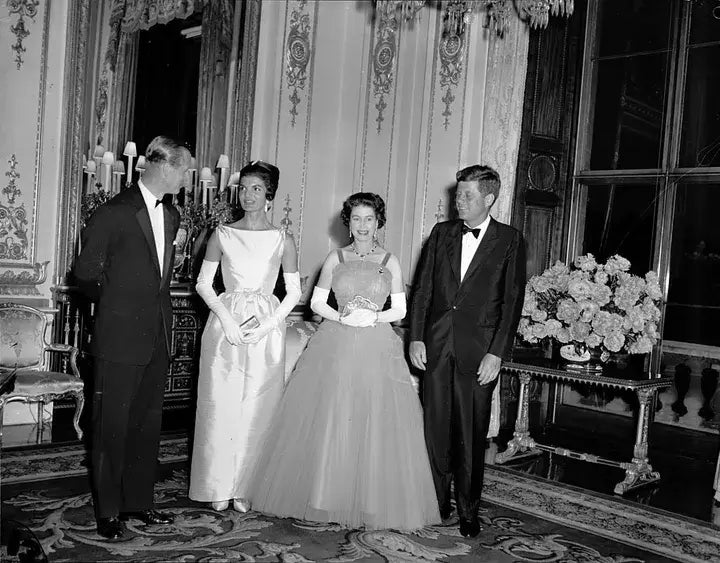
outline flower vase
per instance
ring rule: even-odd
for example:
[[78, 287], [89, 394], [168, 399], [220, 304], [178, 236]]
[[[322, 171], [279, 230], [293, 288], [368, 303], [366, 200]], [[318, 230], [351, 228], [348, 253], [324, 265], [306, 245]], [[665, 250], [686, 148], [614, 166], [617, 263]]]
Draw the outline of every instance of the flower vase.
[[602, 374], [603, 368], [600, 359], [600, 352], [594, 349], [590, 349], [583, 343], [571, 343], [560, 346], [559, 353], [564, 369], [575, 372], [591, 374]]

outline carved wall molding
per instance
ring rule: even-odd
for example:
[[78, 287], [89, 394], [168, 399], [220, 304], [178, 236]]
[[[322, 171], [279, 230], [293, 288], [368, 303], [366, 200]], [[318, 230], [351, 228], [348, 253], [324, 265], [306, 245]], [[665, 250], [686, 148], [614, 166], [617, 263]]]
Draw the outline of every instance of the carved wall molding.
[[10, 17], [17, 15], [18, 19], [15, 25], [10, 26], [10, 31], [16, 36], [16, 42], [11, 46], [11, 50], [15, 53], [15, 61], [17, 70], [21, 69], [24, 62], [23, 56], [26, 51], [23, 41], [30, 35], [25, 22], [25, 18], [28, 18], [34, 22], [38, 10], [39, 0], [7, 0], [7, 6]]
[[531, 189], [547, 192], [553, 192], [557, 187], [558, 175], [558, 167], [557, 158], [552, 156], [540, 153], [531, 153], [530, 161], [528, 165], [527, 176], [529, 187]]
[[375, 107], [377, 111], [376, 121], [378, 135], [382, 129], [382, 124], [385, 118], [383, 114], [388, 105], [384, 96], [389, 95], [394, 84], [395, 64], [398, 46], [398, 21], [394, 12], [390, 13], [381, 12], [380, 20], [376, 28], [375, 44], [372, 55], [373, 78], [372, 83], [374, 96], [376, 100]]
[[71, 2], [68, 9], [67, 34], [63, 96], [64, 109], [62, 154], [60, 176], [61, 187], [58, 197], [58, 212], [56, 239], [55, 264], [55, 283], [63, 283], [75, 257], [79, 230], [80, 204], [82, 193], [82, 166], [88, 126], [83, 105], [77, 101], [88, 99], [89, 94], [87, 76], [90, 23], [90, 0], [76, 0]]
[[452, 105], [456, 98], [454, 91], [457, 88], [463, 73], [463, 63], [464, 43], [463, 36], [458, 35], [454, 34], [444, 34], [439, 43], [438, 55], [440, 60], [440, 68], [439, 72], [440, 80], [440, 87], [445, 90], [442, 98], [445, 108], [442, 114], [444, 118], [444, 127], [446, 131], [450, 123], [450, 118], [452, 115]]
[[5, 174], [9, 179], [8, 184], [3, 188], [2, 193], [6, 200], [6, 205], [0, 200], [0, 260], [23, 261], [28, 259], [28, 221], [26, 208], [23, 201], [16, 205], [16, 199], [23, 193], [17, 183], [20, 176], [17, 167], [18, 161], [14, 153], [8, 161], [9, 167]]
[[298, 106], [303, 99], [299, 96], [305, 89], [308, 77], [308, 66], [312, 57], [311, 35], [313, 31], [309, 14], [305, 10], [308, 0], [299, 0], [296, 7], [291, 11], [290, 27], [286, 44], [286, 52], [287, 60], [286, 77], [288, 86], [291, 91], [289, 98], [291, 105], [289, 112], [291, 117], [291, 126], [295, 126], [298, 113]]
[[0, 295], [29, 296], [41, 295], [36, 286], [43, 284], [46, 280], [46, 268], [49, 262], [49, 261], [34, 264], [32, 272], [27, 270], [16, 272], [11, 270], [7, 270], [0, 274]]

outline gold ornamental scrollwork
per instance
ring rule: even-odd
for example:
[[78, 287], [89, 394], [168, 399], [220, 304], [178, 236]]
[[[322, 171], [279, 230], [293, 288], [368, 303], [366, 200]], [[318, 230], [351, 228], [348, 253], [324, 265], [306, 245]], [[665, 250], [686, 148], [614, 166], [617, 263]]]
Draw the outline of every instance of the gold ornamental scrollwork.
[[397, 43], [398, 21], [394, 12], [388, 13], [382, 12], [376, 33], [375, 44], [373, 51], [373, 94], [376, 100], [375, 108], [378, 112], [375, 120], [377, 124], [377, 134], [381, 132], [384, 119], [383, 113], [387, 107], [385, 96], [390, 94], [394, 80], [395, 62], [397, 51]]
[[5, 295], [17, 295], [28, 296], [40, 294], [36, 286], [40, 285], [46, 281], [46, 268], [49, 262], [48, 260], [41, 263], [35, 263], [31, 272], [27, 270], [18, 272], [7, 270], [0, 275], [0, 294]]
[[23, 42], [30, 34], [26, 27], [25, 18], [30, 18], [34, 23], [38, 10], [39, 0], [7, 0], [7, 6], [10, 17], [17, 15], [18, 19], [16, 24], [10, 27], [10, 31], [16, 36], [16, 42], [11, 46], [11, 50], [15, 53], [15, 61], [17, 70], [20, 70], [24, 62], [23, 55], [26, 51]]
[[309, 13], [304, 12], [308, 0], [300, 0], [297, 7], [291, 12], [290, 29], [287, 39], [287, 48], [286, 52], [287, 62], [286, 79], [291, 92], [289, 98], [291, 105], [289, 112], [291, 116], [291, 127], [295, 126], [298, 113], [297, 107], [302, 100], [300, 94], [306, 87], [308, 75], [308, 66], [312, 53], [310, 38], [312, 30]]
[[445, 32], [439, 44], [440, 72], [439, 70], [440, 84], [441, 88], [445, 90], [442, 100], [445, 106], [444, 110], [442, 114], [444, 118], [444, 127], [446, 131], [449, 126], [452, 113], [452, 105], [456, 98], [454, 92], [458, 85], [463, 69], [464, 36], [453, 33]]
[[8, 185], [3, 188], [2, 193], [6, 201], [0, 201], [0, 261], [7, 260], [20, 261], [28, 258], [28, 223], [27, 212], [23, 203], [16, 205], [16, 200], [22, 193], [17, 183], [20, 175], [17, 169], [18, 161], [14, 153], [8, 161], [10, 169], [4, 173], [9, 179]]

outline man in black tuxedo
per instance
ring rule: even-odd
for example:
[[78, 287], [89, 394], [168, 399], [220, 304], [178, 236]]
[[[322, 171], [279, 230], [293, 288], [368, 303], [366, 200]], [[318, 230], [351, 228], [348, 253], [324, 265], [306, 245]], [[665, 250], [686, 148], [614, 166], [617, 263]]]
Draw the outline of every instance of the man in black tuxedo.
[[426, 442], [442, 518], [447, 519], [451, 516], [450, 487], [454, 476], [456, 502], [462, 535], [474, 537], [481, 531], [477, 515], [483, 482], [485, 450], [491, 410], [491, 402], [502, 360], [509, 358], [521, 312], [525, 282], [525, 255], [522, 234], [514, 228], [497, 222], [488, 214], [498, 195], [501, 182], [496, 171], [487, 166], [475, 165], [459, 171], [456, 176], [457, 182], [456, 205], [460, 219], [436, 224], [427, 241], [417, 271], [410, 311], [410, 360], [415, 367], [425, 371], [423, 401]]
[[179, 213], [174, 207], [161, 201], [166, 194], [177, 194], [186, 180], [191, 158], [189, 151], [167, 137], [155, 137], [147, 147], [145, 172], [139, 182], [127, 188], [96, 210], [83, 232], [82, 249], [74, 268], [75, 280], [85, 294], [96, 303], [90, 353], [94, 357], [91, 471], [95, 510], [99, 534], [112, 540], [123, 536], [123, 521], [133, 517], [147, 524], [164, 524], [173, 522], [171, 516], [153, 510], [153, 495], [159, 443], [164, 386], [170, 358], [172, 309], [169, 289], [172, 270], [175, 238], [179, 225]]

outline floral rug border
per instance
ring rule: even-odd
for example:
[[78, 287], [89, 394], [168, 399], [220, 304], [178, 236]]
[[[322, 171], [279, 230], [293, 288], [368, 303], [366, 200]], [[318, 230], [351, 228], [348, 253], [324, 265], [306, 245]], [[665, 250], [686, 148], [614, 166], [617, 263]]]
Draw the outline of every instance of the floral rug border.
[[[720, 530], [656, 509], [652, 509], [599, 494], [517, 473], [503, 468], [487, 466], [483, 499], [494, 504], [522, 512], [629, 545], [639, 547], [650, 552], [687, 562], [710, 561], [720, 552]], [[2, 468], [1, 482], [6, 485], [86, 474], [85, 452], [76, 446], [65, 446], [28, 454], [20, 451], [4, 453], [0, 464]], [[159, 461], [166, 463], [187, 461], [187, 437], [163, 439], [160, 446]]]

